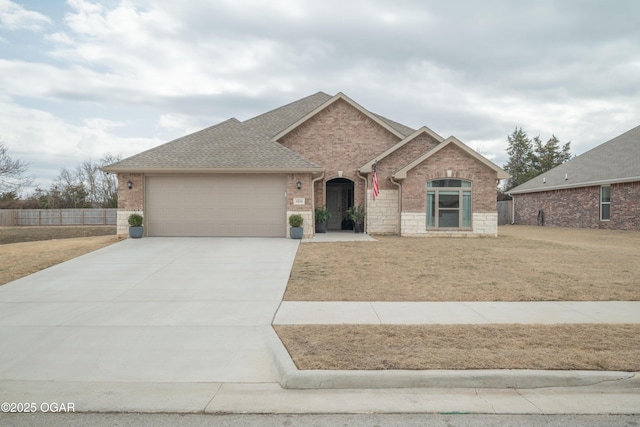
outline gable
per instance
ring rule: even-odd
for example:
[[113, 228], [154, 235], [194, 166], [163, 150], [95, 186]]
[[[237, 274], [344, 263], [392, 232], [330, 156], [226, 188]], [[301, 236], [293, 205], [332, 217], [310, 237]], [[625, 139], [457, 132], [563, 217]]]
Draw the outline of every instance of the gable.
[[[400, 130], [402, 125], [400, 125], [388, 119], [383, 119], [379, 116], [370, 112], [342, 93], [339, 93], [293, 123], [281, 132], [274, 136], [274, 140], [279, 140], [281, 139], [294, 130], [333, 104], [340, 101], [345, 102], [375, 123], [393, 135], [401, 139], [406, 136]], [[403, 128], [408, 129], [405, 125]]]
[[455, 147], [463, 152], [475, 161], [496, 172], [497, 174], [497, 179], [505, 179], [509, 177], [507, 173], [499, 167], [463, 143], [452, 136], [448, 138], [431, 150], [427, 152], [396, 172], [393, 176], [394, 179], [406, 179], [407, 175], [407, 172], [424, 162], [445, 148], [450, 146]]
[[349, 103], [342, 100], [338, 100], [325, 107], [292, 130], [278, 140], [280, 144], [294, 151], [314, 163], [322, 166], [331, 171], [356, 171], [361, 164], [379, 153], [384, 151], [398, 142], [399, 138], [381, 126], [368, 115], [364, 114]]
[[[445, 139], [427, 127], [423, 126], [384, 152], [379, 154], [373, 159], [363, 165], [360, 169], [360, 173], [370, 173], [372, 169], [373, 164], [382, 160], [393, 154], [398, 157], [407, 159], [404, 164], [406, 164], [437, 145]], [[427, 149], [421, 149], [420, 146], [429, 148]], [[403, 154], [403, 151], [408, 152]]]

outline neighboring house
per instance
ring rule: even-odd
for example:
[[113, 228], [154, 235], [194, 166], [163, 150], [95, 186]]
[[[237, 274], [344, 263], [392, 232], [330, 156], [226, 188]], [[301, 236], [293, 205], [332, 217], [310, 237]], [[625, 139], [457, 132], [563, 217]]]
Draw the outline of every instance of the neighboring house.
[[[320, 92], [243, 122], [233, 119], [183, 137], [105, 167], [105, 171], [118, 174], [119, 190], [118, 233], [127, 233], [127, 216], [133, 212], [144, 212], [146, 235], [154, 236], [287, 236], [288, 230], [287, 217], [294, 213], [303, 215], [305, 238], [314, 235], [313, 208], [326, 206], [332, 213], [328, 229], [341, 229], [348, 207], [362, 204], [367, 212], [365, 226], [368, 233], [410, 235], [497, 235], [496, 188], [498, 180], [509, 177], [503, 170], [452, 136], [445, 139], [426, 127], [415, 130], [366, 110], [342, 93], [332, 96]], [[379, 196], [373, 201], [371, 185], [374, 162], [378, 173]]]
[[640, 230], [640, 126], [639, 126], [579, 156], [516, 187], [508, 192], [514, 199], [514, 222], [518, 224], [589, 228], [602, 228], [626, 230]]

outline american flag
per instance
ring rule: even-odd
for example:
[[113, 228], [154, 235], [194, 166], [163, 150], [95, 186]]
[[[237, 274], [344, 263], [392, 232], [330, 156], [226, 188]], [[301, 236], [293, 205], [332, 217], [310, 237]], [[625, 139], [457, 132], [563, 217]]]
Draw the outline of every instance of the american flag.
[[379, 194], [379, 187], [377, 171], [376, 163], [374, 163], [372, 171], [372, 197], [374, 201]]

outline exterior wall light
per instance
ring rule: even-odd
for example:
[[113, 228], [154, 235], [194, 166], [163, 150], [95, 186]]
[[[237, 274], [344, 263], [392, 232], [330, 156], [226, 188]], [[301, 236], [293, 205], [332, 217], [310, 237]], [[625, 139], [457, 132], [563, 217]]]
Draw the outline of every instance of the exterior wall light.
[[300, 190], [302, 186], [302, 185], [301, 181], [298, 180], [296, 184], [298, 190]]
[[127, 184], [127, 188], [130, 189], [132, 189], [133, 185], [132, 181], [128, 180], [126, 184]]

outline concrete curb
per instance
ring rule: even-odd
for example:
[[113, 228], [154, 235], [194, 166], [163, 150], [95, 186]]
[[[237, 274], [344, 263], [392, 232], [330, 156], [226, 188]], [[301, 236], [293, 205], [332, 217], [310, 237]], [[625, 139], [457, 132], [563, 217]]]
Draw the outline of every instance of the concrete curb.
[[617, 389], [640, 389], [640, 374], [632, 372], [604, 371], [562, 371], [540, 370], [398, 370], [372, 371], [318, 370], [298, 370], [277, 334], [273, 330], [267, 337], [267, 342], [280, 379], [279, 383], [285, 389], [372, 389], [417, 388], [459, 389], [464, 388], [507, 389], [511, 388], [524, 389], [563, 387], [580, 387], [608, 383]]
[[640, 388], [640, 381], [637, 381], [634, 373], [625, 372], [577, 371], [500, 370], [467, 370], [463, 371], [445, 370], [416, 371], [400, 370], [376, 371], [321, 371], [317, 370], [301, 371], [296, 369], [288, 371], [281, 379], [280, 384], [284, 389], [347, 389], [412, 388], [457, 388], [510, 389], [508, 388], [527, 389], [561, 387], [577, 387], [594, 385], [614, 381], [618, 389]]

